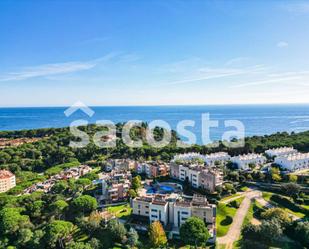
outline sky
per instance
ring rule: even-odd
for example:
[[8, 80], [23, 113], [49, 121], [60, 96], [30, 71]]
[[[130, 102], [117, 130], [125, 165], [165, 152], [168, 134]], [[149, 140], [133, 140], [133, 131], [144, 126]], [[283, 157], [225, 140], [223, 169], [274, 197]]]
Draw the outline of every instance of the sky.
[[235, 1], [175, 1], [171, 0], [155, 1], [117, 1], [113, 0], [99, 1], [37, 1], [25, 0], [17, 1], [1, 0], [0, 8], [0, 107], [36, 106], [68, 106], [79, 101], [93, 106], [159, 105], [253, 104], [274, 103], [309, 103], [309, 1]]

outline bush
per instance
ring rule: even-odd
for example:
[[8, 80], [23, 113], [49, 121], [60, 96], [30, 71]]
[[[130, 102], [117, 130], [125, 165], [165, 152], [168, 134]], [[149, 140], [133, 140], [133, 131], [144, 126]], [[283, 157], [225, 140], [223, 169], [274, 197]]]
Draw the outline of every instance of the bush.
[[238, 201], [237, 203], [237, 200], [235, 200], [231, 201], [228, 205], [229, 206], [237, 209], [237, 207], [238, 209], [240, 205]]

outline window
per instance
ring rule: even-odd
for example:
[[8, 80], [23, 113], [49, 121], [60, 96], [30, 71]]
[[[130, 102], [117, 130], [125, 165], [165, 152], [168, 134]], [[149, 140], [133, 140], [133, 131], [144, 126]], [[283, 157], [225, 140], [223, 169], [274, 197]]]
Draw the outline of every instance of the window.
[[186, 211], [185, 211], [180, 212], [184, 215], [188, 215], [189, 213]]
[[157, 219], [159, 217], [156, 215], [151, 215], [151, 218], [153, 218]]
[[151, 209], [151, 212], [157, 212], [157, 210], [155, 209]]

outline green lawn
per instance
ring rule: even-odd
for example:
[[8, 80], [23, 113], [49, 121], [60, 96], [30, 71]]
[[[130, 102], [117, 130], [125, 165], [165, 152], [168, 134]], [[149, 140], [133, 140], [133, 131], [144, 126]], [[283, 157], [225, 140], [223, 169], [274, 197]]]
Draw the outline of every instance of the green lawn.
[[107, 212], [108, 211], [115, 214], [117, 218], [126, 218], [131, 215], [132, 211], [132, 208], [128, 205], [130, 204], [124, 204], [122, 205], [112, 206], [107, 208]]
[[[298, 212], [293, 211], [287, 207], [283, 206], [278, 203], [271, 200], [271, 198], [274, 194], [275, 193], [267, 192], [262, 192], [262, 195], [264, 199], [274, 206], [277, 207], [281, 208], [287, 212], [292, 214], [300, 218], [302, 218], [306, 215], [304, 213]], [[285, 196], [284, 197], [289, 199], [291, 199]]]
[[[217, 207], [217, 215], [216, 219], [217, 231], [217, 236], [220, 237], [224, 236], [228, 232], [229, 228], [233, 221], [233, 217], [234, 217], [237, 210], [236, 208], [230, 207], [229, 208], [228, 204], [219, 203]], [[235, 200], [240, 204], [243, 201], [244, 197], [241, 197]]]
[[241, 195], [239, 194], [241, 193], [237, 193], [223, 198], [219, 201], [223, 202], [221, 201], [226, 201], [230, 199], [234, 198]]

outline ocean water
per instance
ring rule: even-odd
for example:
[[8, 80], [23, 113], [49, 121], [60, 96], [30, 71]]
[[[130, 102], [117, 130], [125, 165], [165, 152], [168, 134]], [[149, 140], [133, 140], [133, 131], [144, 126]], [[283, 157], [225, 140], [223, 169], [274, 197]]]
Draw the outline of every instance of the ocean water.
[[245, 136], [262, 135], [285, 131], [290, 132], [294, 131], [297, 132], [309, 130], [309, 105], [229, 105], [225, 106], [161, 106], [129, 107], [91, 107], [95, 114], [90, 118], [80, 110], [68, 117], [65, 116], [64, 111], [68, 108], [64, 107], [20, 108], [0, 108], [0, 130], [14, 130], [69, 126], [72, 121], [80, 119], [86, 120], [90, 123], [94, 123], [99, 120], [110, 120], [114, 122], [125, 122], [129, 120], [141, 120], [147, 122], [160, 119], [166, 121], [174, 130], [180, 120], [191, 120], [195, 121], [195, 126], [188, 129], [196, 135], [197, 139], [197, 143], [201, 143], [201, 115], [208, 112], [211, 120], [217, 120], [219, 123], [219, 127], [210, 129], [210, 136], [212, 140], [217, 140], [221, 139], [223, 133], [233, 129], [224, 126], [224, 121], [229, 120], [239, 120], [245, 125]]

